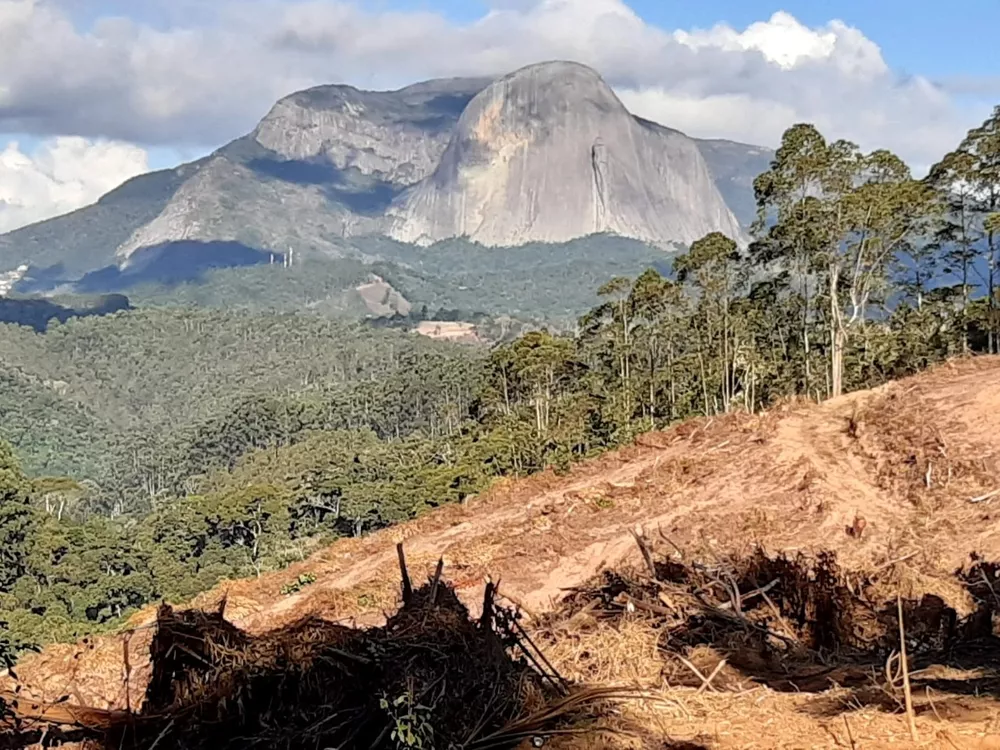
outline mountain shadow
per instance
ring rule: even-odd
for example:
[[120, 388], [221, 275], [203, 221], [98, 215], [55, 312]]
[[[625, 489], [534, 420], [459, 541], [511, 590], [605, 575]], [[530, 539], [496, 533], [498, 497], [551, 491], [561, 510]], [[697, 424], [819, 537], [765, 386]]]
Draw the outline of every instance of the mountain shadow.
[[133, 255], [127, 267], [111, 266], [89, 273], [77, 282], [76, 289], [82, 293], [93, 293], [121, 291], [146, 283], [173, 286], [183, 283], [203, 281], [206, 273], [214, 269], [250, 266], [284, 261], [284, 254], [257, 249], [235, 241], [197, 241], [185, 240], [144, 248]]
[[302, 186], [316, 186], [321, 188], [328, 199], [341, 204], [357, 214], [376, 216], [383, 214], [401, 190], [398, 186], [364, 175], [353, 169], [342, 170], [326, 160], [286, 160], [269, 156], [253, 158], [246, 165], [260, 176], [276, 179]]
[[63, 323], [74, 317], [83, 317], [112, 314], [119, 311], [132, 309], [129, 299], [125, 295], [115, 294], [106, 294], [96, 299], [87, 301], [78, 306], [65, 306], [44, 298], [0, 298], [0, 323], [27, 326], [39, 333], [44, 333], [53, 319]]

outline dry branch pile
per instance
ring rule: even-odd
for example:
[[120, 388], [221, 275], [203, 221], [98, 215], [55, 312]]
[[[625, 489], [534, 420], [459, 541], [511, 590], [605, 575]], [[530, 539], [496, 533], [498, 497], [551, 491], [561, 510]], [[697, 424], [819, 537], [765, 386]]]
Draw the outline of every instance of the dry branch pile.
[[380, 627], [361, 630], [313, 619], [254, 638], [226, 621], [222, 612], [182, 611], [161, 607], [151, 648], [152, 676], [141, 713], [98, 711], [70, 705], [23, 705], [12, 695], [1, 705], [0, 728], [5, 730], [0, 747], [20, 747], [39, 742], [83, 741], [92, 748], [177, 748], [181, 750], [225, 750], [229, 748], [335, 748], [373, 750], [417, 747], [463, 750], [511, 748], [528, 737], [574, 731], [567, 726], [595, 714], [617, 691], [572, 689], [556, 675], [519, 626], [516, 614], [495, 604], [496, 587], [487, 585], [482, 616], [475, 621], [440, 574], [419, 589], [412, 589], [403, 564], [403, 606]]
[[[572, 591], [561, 610], [547, 619], [542, 640], [547, 652], [570, 677], [593, 680], [634, 677], [627, 674], [612, 675], [600, 661], [609, 622], [619, 634], [627, 631], [637, 647], [629, 659], [620, 658], [647, 687], [687, 686], [702, 690], [741, 689], [762, 683], [777, 691], [820, 692], [833, 688], [898, 682], [900, 639], [896, 597], [884, 571], [855, 572], [842, 570], [831, 552], [812, 557], [770, 556], [760, 549], [745, 557], [718, 558], [710, 564], [679, 561], [676, 556], [655, 558], [644, 540], [637, 538], [646, 564], [642, 570], [607, 572], [594, 585]], [[972, 614], [962, 618], [937, 595], [927, 594], [901, 602], [911, 663], [1000, 666], [1000, 641], [994, 633], [993, 616], [1000, 612], [1000, 577], [997, 566], [977, 562], [958, 577], [977, 605]]]

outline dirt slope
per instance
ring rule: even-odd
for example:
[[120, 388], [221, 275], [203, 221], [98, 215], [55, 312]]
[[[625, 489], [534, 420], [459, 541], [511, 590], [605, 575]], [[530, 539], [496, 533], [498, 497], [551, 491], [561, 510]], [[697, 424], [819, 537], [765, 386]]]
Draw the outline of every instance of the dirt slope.
[[[501, 484], [480, 497], [364, 539], [340, 541], [302, 564], [258, 580], [227, 582], [196, 600], [195, 607], [218, 608], [225, 598], [226, 618], [252, 633], [265, 632], [310, 614], [374, 624], [396, 599], [398, 583], [395, 543], [403, 539], [414, 579], [429, 571], [440, 554], [444, 556], [447, 574], [475, 610], [486, 576], [502, 580], [502, 590], [530, 615], [550, 609], [567, 588], [586, 582], [599, 571], [638, 556], [630, 531], [638, 525], [690, 552], [706, 555], [764, 544], [768, 550], [835, 550], [845, 566], [875, 568], [902, 558], [908, 586], [938, 593], [961, 612], [968, 605], [951, 575], [975, 553], [1000, 561], [1000, 496], [976, 503], [970, 501], [1000, 488], [1000, 358], [984, 358], [949, 364], [910, 379], [822, 404], [789, 404], [762, 415], [738, 414], [689, 422], [667, 432], [646, 434], [634, 445], [577, 467], [564, 478], [549, 474]], [[152, 609], [133, 618], [134, 632], [69, 646], [54, 646], [18, 666], [24, 694], [51, 701], [66, 696], [91, 707], [138, 707], [145, 685]], [[281, 595], [281, 586], [307, 571], [318, 579], [293, 596]], [[860, 537], [846, 531], [863, 517], [865, 527]]]

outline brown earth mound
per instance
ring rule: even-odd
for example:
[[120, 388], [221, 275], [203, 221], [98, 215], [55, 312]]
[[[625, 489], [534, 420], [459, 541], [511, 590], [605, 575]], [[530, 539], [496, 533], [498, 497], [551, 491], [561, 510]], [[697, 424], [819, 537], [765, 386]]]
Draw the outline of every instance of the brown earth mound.
[[[1000, 359], [983, 358], [952, 363], [874, 391], [855, 394], [819, 405], [792, 402], [761, 415], [736, 414], [686, 423], [666, 432], [646, 434], [632, 446], [577, 467], [567, 476], [544, 475], [505, 483], [462, 506], [441, 509], [411, 523], [363, 539], [342, 541], [289, 570], [252, 581], [229, 582], [200, 597], [192, 606], [212, 612], [225, 600], [226, 619], [254, 638], [312, 616], [378, 626], [394, 608], [399, 590], [395, 543], [404, 539], [413, 570], [427, 569], [443, 554], [458, 594], [476, 617], [485, 581], [502, 579], [502, 591], [541, 627], [543, 614], [558, 608], [560, 601], [610, 568], [622, 569], [641, 560], [634, 532], [683, 551], [687, 561], [748, 560], [758, 551], [813, 560], [833, 552], [839, 570], [856, 571], [917, 605], [930, 595], [960, 623], [981, 613], [982, 598], [1000, 596], [987, 575], [977, 590], [955, 572], [972, 569], [977, 560], [1000, 561], [1000, 440]], [[49, 701], [69, 696], [82, 705], [115, 709], [141, 707], [150, 679], [149, 656], [157, 610], [135, 616], [130, 633], [69, 646], [54, 646], [18, 666], [22, 696]], [[875, 728], [867, 741], [848, 739], [842, 724], [832, 734], [823, 729], [829, 722], [801, 710], [799, 695], [773, 690], [750, 698], [704, 690], [697, 694], [698, 707], [653, 711], [656, 721], [680, 720], [701, 727], [687, 738], [709, 747], [875, 747]], [[793, 712], [795, 730], [787, 744], [753, 728], [768, 715], [752, 714], [758, 700], [776, 713]], [[988, 716], [972, 735], [1000, 732], [1000, 709], [985, 707]], [[282, 594], [282, 587], [308, 572], [317, 580], [294, 595]], [[737, 597], [753, 592], [750, 580], [736, 582]], [[606, 651], [632, 646], [621, 633], [618, 646], [604, 639]], [[948, 737], [944, 746], [979, 747]], [[826, 738], [796, 745], [795, 736]], [[723, 731], [716, 709], [729, 712]], [[707, 649], [720, 644], [690, 643]], [[705, 722], [716, 727], [705, 735]]]

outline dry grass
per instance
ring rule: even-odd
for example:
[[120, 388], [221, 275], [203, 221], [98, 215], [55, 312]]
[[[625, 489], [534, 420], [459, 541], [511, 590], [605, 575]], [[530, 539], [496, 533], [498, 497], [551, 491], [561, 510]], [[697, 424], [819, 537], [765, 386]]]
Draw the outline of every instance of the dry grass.
[[943, 411], [935, 408], [935, 401], [927, 396], [927, 386], [918, 384], [908, 388], [891, 390], [857, 407], [849, 420], [846, 429], [873, 468], [873, 474], [880, 488], [928, 510], [940, 508], [956, 495], [973, 498], [1000, 487], [1000, 446], [984, 444], [968, 433], [959, 415], [950, 408]]
[[[626, 703], [601, 723], [606, 733], [556, 742], [558, 748], [767, 748], [934, 747], [989, 748], [1000, 729], [1000, 641], [974, 612], [956, 622], [949, 639], [941, 640], [942, 611], [924, 600], [906, 602], [906, 624], [918, 666], [911, 674], [917, 741], [913, 740], [892, 645], [896, 600], [874, 603], [861, 597], [877, 596], [878, 587], [870, 583], [864, 592], [851, 593], [848, 580], [871, 580], [872, 574], [835, 571], [827, 575], [778, 564], [786, 577], [769, 591], [768, 606], [746, 604], [748, 625], [728, 629], [726, 618], [712, 626], [687, 610], [683, 594], [701, 591], [714, 605], [725, 606], [727, 594], [706, 592], [706, 579], [725, 578], [718, 570], [681, 569], [669, 561], [661, 572], [689, 578], [685, 586], [650, 586], [645, 569], [607, 574], [590, 589], [575, 594], [544, 628], [544, 647], [557, 669], [575, 678], [644, 688], [643, 699]], [[817, 587], [841, 586], [837, 597], [845, 597], [833, 614], [855, 626], [847, 630], [832, 623], [817, 630], [823, 610], [800, 599], [824, 600]], [[998, 578], [996, 567], [966, 575], [956, 585], [970, 587], [968, 580], [983, 580], [987, 588]], [[844, 639], [831, 650], [815, 651], [823, 629]], [[759, 626], [789, 636], [794, 646], [754, 635]], [[859, 630], [861, 622], [851, 609], [880, 613]], [[762, 559], [735, 562], [748, 570], [762, 567]], [[691, 641], [692, 630], [708, 636], [712, 643]], [[984, 602], [982, 611], [991, 616], [998, 607]], [[889, 681], [884, 664], [896, 665]], [[968, 661], [988, 667], [969, 668]]]

